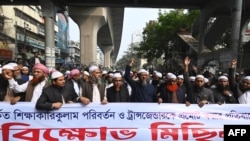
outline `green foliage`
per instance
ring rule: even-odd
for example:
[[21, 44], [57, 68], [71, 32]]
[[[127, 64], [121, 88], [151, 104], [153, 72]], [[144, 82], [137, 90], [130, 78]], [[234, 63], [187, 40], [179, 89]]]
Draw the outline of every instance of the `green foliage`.
[[124, 70], [126, 66], [127, 65], [128, 65], [132, 57], [135, 61], [135, 63], [133, 67], [133, 70], [138, 70], [140, 67], [140, 57], [134, 53], [133, 47], [137, 47], [136, 46], [132, 44], [130, 45], [131, 47], [127, 50], [129, 51], [126, 51], [124, 56], [116, 62], [116, 66], [117, 70]]
[[134, 50], [135, 53], [143, 58], [145, 58], [150, 62], [156, 58], [162, 57], [163, 55], [168, 57], [167, 53], [169, 49], [174, 47], [175, 46], [176, 34], [181, 29], [185, 29], [186, 31], [190, 31], [192, 25], [197, 18], [199, 14], [199, 11], [195, 10], [190, 10], [186, 13], [185, 14], [183, 9], [177, 9], [169, 12], [159, 12], [159, 16], [157, 21], [149, 21], [146, 25], [146, 26], [143, 31], [143, 40], [138, 47], [135, 47]]

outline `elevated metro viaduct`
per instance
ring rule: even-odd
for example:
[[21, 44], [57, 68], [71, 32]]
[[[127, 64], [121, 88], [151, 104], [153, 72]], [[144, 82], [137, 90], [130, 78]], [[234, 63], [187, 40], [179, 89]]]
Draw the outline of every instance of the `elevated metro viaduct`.
[[[204, 52], [204, 49], [211, 49], [216, 42], [216, 41], [227, 29], [231, 28], [231, 47], [226, 51], [224, 51], [215, 56], [213, 54], [213, 59], [219, 60], [225, 67], [233, 58], [237, 58], [241, 40], [241, 36], [244, 32], [247, 24], [249, 23], [249, 19], [250, 1], [246, 0], [177, 0], [131, 0], [83, 0], [85, 1], [77, 0], [49, 0], [51, 1], [43, 0], [1, 0], [0, 5], [41, 5], [43, 10], [43, 15], [46, 21], [50, 26], [45, 25], [47, 30], [53, 28], [51, 23], [55, 12], [62, 10], [68, 10], [70, 15], [80, 28], [81, 63], [87, 64], [91, 62], [95, 62], [95, 49], [98, 44], [104, 52], [105, 56], [105, 66], [111, 65], [116, 59], [119, 51], [121, 38], [123, 18], [124, 11], [124, 7], [137, 7], [160, 8], [177, 8], [200, 9], [201, 13], [199, 19], [195, 25], [192, 32], [193, 36], [198, 37], [197, 64], [201, 65], [209, 59], [211, 59], [211, 55], [203, 55], [210, 53]], [[211, 17], [216, 17], [216, 21], [211, 27], [207, 27], [207, 23]], [[46, 47], [52, 46], [53, 42], [46, 38]], [[109, 59], [110, 53], [112, 57]], [[215, 51], [209, 51], [213, 53]]]

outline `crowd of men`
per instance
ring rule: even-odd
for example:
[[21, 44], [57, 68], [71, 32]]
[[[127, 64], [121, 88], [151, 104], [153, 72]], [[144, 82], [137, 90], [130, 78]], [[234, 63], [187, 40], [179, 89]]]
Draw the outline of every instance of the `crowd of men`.
[[64, 73], [57, 70], [49, 70], [43, 63], [34, 63], [32, 71], [30, 74], [28, 67], [22, 66], [16, 63], [10, 63], [6, 64], [1, 67], [0, 84], [0, 101], [6, 101], [15, 104], [22, 101], [35, 103], [38, 110], [48, 110], [59, 109], [63, 104], [78, 103], [85, 105], [92, 103], [108, 104], [110, 102], [142, 102], [169, 103], [180, 103], [188, 105], [193, 104], [198, 104], [201, 108], [206, 104], [250, 104], [250, 76], [244, 76], [240, 79], [236, 77], [235, 73], [237, 62], [236, 60], [232, 60], [228, 73], [218, 76], [213, 76], [209, 78], [202, 74], [198, 74], [190, 73], [189, 67], [191, 61], [189, 57], [185, 57], [183, 61], [183, 74], [176, 74], [169, 72], [163, 73], [155, 71], [151, 75], [146, 69], [140, 69], [137, 73], [130, 71], [134, 63], [133, 59], [130, 60], [124, 71], [105, 71], [94, 65], [82, 70], [76, 69], [69, 70]]

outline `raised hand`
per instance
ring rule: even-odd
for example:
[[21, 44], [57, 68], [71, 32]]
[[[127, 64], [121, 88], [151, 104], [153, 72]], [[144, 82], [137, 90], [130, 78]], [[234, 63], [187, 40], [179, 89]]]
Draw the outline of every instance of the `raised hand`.
[[191, 60], [188, 56], [184, 58], [184, 65], [187, 66], [190, 64]]
[[134, 63], [134, 58], [131, 58], [129, 65], [132, 66]]
[[235, 68], [237, 64], [237, 60], [235, 59], [234, 58], [231, 62], [231, 67], [234, 68]]

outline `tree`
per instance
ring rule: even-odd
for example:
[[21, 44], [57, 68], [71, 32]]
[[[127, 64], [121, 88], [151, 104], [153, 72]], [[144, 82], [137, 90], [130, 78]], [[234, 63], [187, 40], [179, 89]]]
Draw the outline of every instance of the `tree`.
[[124, 56], [116, 62], [116, 68], [119, 70], [124, 70], [126, 65], [128, 65], [128, 62], [129, 64], [131, 58], [134, 58], [135, 62], [135, 64], [133, 66], [133, 70], [137, 70], [139, 69], [141, 64], [140, 63], [140, 57], [137, 57], [139, 56], [135, 54], [134, 51], [133, 47], [135, 47], [135, 45], [134, 44], [130, 44], [130, 46], [128, 50], [129, 51], [126, 51]]
[[165, 60], [169, 59], [167, 58], [172, 58], [174, 54], [173, 54], [168, 50], [172, 50], [176, 45], [176, 33], [180, 31], [178, 30], [183, 30], [190, 31], [191, 26], [197, 18], [199, 14], [199, 11], [193, 10], [191, 10], [186, 13], [185, 14], [183, 9], [176, 9], [178, 10], [173, 10], [168, 13], [166, 12], [159, 12], [159, 16], [157, 21], [149, 21], [146, 25], [146, 26], [143, 31], [143, 40], [140, 44], [140, 46], [139, 46], [134, 49], [136, 54], [137, 54], [143, 58], [147, 58], [148, 62], [150, 62], [156, 58], [158, 58], [162, 56], [165, 56]]

